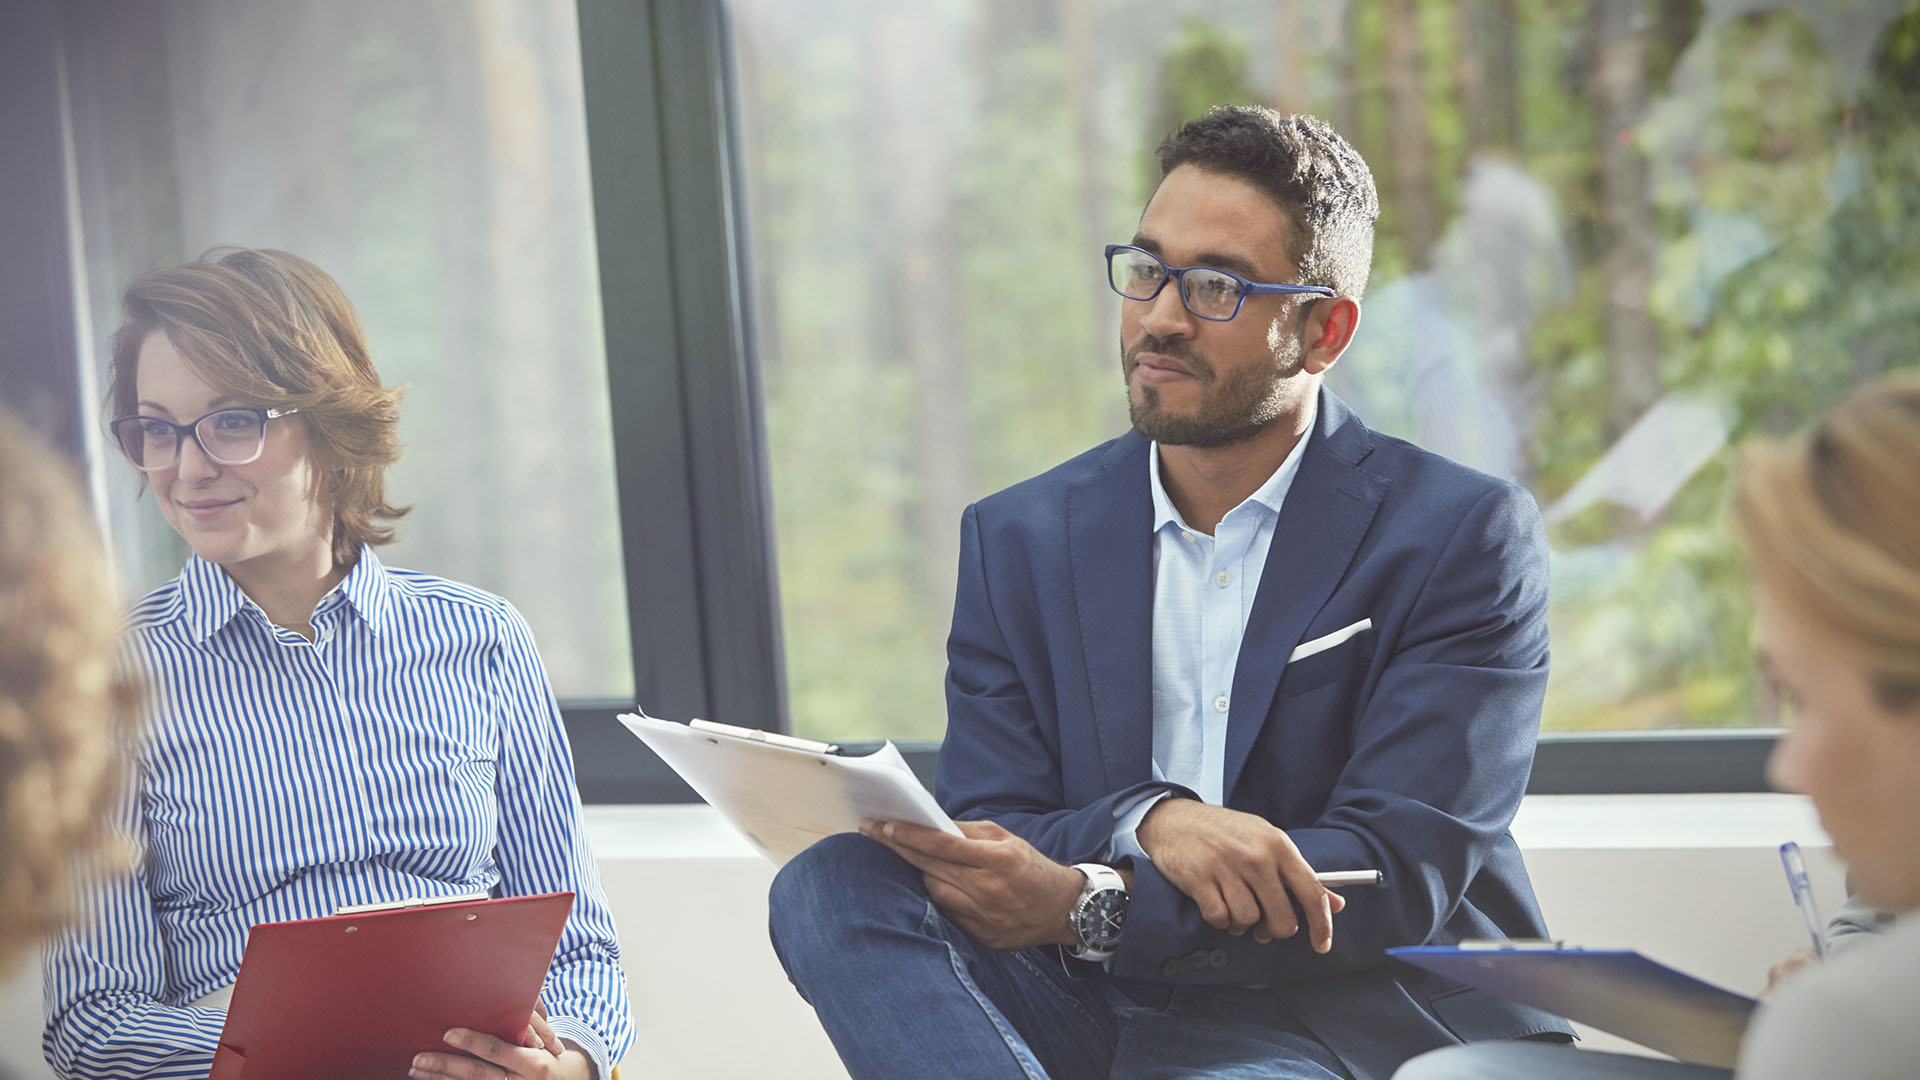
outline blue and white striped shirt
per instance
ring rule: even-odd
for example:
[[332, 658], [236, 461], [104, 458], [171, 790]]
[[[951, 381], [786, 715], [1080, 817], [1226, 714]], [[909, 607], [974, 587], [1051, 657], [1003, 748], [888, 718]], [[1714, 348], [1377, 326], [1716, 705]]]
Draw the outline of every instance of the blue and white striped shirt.
[[272, 623], [223, 570], [194, 556], [178, 577], [141, 600], [131, 615], [128, 655], [151, 692], [151, 716], [138, 748], [137, 783], [123, 823], [145, 855], [135, 875], [90, 890], [81, 924], [57, 937], [46, 950], [44, 1053], [60, 1076], [74, 1078], [205, 1077], [224, 1021], [224, 1009], [190, 1004], [236, 978], [248, 930], [253, 924], [328, 915], [336, 906], [483, 891], [499, 897], [571, 890], [577, 895], [541, 996], [554, 1030], [594, 1058], [602, 1078], [632, 1043], [631, 1013], [611, 915], [587, 842], [562, 720], [527, 624], [507, 601], [468, 586], [383, 565], [364, 547], [358, 564], [315, 608], [313, 642]]

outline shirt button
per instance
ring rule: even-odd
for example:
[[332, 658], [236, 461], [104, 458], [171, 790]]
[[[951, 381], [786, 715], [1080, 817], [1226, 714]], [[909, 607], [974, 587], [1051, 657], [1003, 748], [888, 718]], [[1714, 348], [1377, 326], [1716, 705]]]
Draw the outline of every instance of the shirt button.
[[1185, 540], [1189, 542], [1197, 542], [1197, 537], [1191, 532], [1183, 532], [1182, 534]]
[[1216, 576], [1216, 583], [1219, 587], [1226, 588], [1231, 582], [1231, 574], [1223, 571]]
[[1229, 711], [1230, 703], [1228, 695], [1222, 695], [1215, 698], [1214, 705], [1216, 711], [1223, 713]]

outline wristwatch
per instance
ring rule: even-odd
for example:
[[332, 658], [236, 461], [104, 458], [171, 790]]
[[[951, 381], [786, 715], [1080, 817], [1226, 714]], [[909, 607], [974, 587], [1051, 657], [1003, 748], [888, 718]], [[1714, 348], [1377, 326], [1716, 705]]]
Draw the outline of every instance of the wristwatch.
[[1078, 939], [1078, 944], [1068, 947], [1069, 954], [1081, 960], [1104, 961], [1112, 957], [1121, 940], [1130, 900], [1121, 875], [1109, 866], [1093, 863], [1083, 863], [1072, 866], [1086, 877], [1085, 885], [1070, 912], [1069, 921]]

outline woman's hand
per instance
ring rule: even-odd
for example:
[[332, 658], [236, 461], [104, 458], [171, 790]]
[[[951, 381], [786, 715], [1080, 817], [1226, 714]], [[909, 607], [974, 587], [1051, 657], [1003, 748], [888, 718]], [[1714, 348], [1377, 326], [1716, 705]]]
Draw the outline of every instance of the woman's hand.
[[1773, 965], [1769, 969], [1767, 986], [1757, 996], [1763, 1000], [1773, 993], [1784, 980], [1800, 969], [1818, 962], [1818, 958], [1811, 946], [1803, 946], [1789, 955], [1780, 962]]
[[451, 1029], [444, 1037], [448, 1045], [464, 1053], [454, 1054], [433, 1052], [416, 1055], [409, 1076], [417, 1080], [591, 1080], [592, 1061], [581, 1052], [567, 1048], [549, 1026], [543, 1014], [536, 1009], [518, 1047], [485, 1033], [463, 1028]]

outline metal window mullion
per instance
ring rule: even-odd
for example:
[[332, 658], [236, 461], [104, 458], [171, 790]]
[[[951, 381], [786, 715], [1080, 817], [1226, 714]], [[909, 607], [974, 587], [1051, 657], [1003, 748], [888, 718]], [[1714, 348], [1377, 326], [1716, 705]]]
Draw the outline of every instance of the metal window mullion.
[[[784, 728], [785, 706], [759, 392], [747, 343], [741, 252], [734, 226], [724, 28], [718, 3], [705, 0], [651, 4], [622, 0], [578, 0], [583, 80], [636, 697], [650, 712], [675, 720], [704, 715], [746, 726]], [[570, 704], [567, 712], [583, 797], [590, 801], [662, 801], [689, 796], [681, 784], [661, 780], [655, 758], [612, 721], [613, 709]]]

